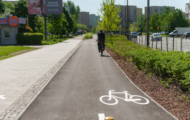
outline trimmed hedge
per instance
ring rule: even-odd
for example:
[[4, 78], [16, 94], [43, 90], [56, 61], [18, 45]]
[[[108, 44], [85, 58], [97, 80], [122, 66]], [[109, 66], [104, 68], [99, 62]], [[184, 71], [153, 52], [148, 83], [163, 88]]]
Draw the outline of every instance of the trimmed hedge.
[[118, 40], [113, 42], [115, 43], [112, 45], [111, 43], [107, 42], [106, 45], [116, 53], [124, 58], [128, 57], [135, 63], [138, 68], [146, 71], [147, 72], [151, 71], [150, 72], [154, 71], [157, 75], [162, 77], [165, 78], [166, 82], [170, 84], [175, 84], [179, 86], [182, 90], [187, 92], [190, 93], [190, 52], [186, 52], [186, 53], [178, 51], [160, 52], [162, 51], [156, 50], [152, 50], [148, 48], [145, 46], [138, 45], [129, 41], [124, 41], [127, 43], [119, 43], [122, 42]]
[[42, 43], [43, 38], [44, 34], [40, 33], [21, 33], [17, 34], [16, 40], [17, 38], [17, 43], [21, 45], [41, 45]]

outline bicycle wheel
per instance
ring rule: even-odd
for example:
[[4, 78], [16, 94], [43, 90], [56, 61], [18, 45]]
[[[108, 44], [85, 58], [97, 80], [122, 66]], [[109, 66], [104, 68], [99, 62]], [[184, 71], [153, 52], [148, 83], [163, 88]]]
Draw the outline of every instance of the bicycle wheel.
[[118, 100], [116, 98], [112, 97], [112, 100], [108, 100], [109, 98], [109, 96], [107, 95], [103, 95], [105, 96], [101, 96], [100, 99], [101, 102], [107, 105], [114, 105], [118, 104]]
[[[149, 100], [146, 98], [141, 96], [135, 95], [131, 95], [130, 98], [132, 101], [133, 102], [137, 104], [144, 105], [149, 104]], [[136, 99], [136, 100], [135, 101], [135, 99]], [[140, 100], [139, 101], [139, 99], [140, 99]]]

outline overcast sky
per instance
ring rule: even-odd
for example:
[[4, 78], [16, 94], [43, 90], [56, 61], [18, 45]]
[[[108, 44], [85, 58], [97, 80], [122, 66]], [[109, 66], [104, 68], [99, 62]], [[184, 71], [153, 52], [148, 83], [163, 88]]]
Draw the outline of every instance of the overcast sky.
[[[76, 4], [74, 5], [79, 5], [82, 12], [83, 11], [90, 12], [90, 14], [97, 14], [98, 12], [99, 7], [100, 9], [100, 5], [102, 2], [102, 0], [70, 0]], [[184, 10], [182, 11], [185, 12], [185, 4], [190, 2], [188, 1], [190, 0], [150, 0], [150, 6], [175, 6], [173, 7], [177, 8]], [[147, 0], [128, 0], [129, 1], [129, 5], [135, 5], [140, 8], [143, 8], [143, 14], [144, 12], [144, 7], [147, 6]], [[127, 0], [120, 0], [116, 0], [116, 4], [125, 5]], [[63, 0], [64, 2], [68, 0]], [[6, 0], [8, 1], [10, 0]]]

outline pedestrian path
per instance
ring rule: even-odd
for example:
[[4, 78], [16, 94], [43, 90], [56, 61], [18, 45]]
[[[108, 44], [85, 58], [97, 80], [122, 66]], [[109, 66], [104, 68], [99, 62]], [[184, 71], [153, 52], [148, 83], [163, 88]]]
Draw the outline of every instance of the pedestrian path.
[[17, 116], [28, 104], [31, 100], [35, 98], [35, 97], [51, 79], [61, 67], [68, 59], [78, 48], [80, 45], [82, 41], [82, 37], [80, 36], [60, 43], [42, 48], [31, 52], [26, 53], [7, 59], [0, 61], [0, 120], [3, 119], [13, 119], [13, 117]]

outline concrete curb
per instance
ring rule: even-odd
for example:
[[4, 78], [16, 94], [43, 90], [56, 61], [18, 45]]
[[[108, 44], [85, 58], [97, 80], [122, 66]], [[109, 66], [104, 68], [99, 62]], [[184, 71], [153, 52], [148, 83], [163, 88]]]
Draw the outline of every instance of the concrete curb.
[[161, 108], [170, 115], [176, 120], [177, 120], [179, 119], [172, 114], [159, 104], [153, 99], [143, 91], [133, 83], [130, 79], [125, 73], [119, 66], [108, 52], [106, 50], [106, 52], [111, 58], [118, 67], [127, 78], [134, 86], [146, 96], [150, 99]]
[[78, 45], [65, 56], [52, 68], [38, 80], [35, 84], [31, 86], [29, 90], [28, 90], [17, 100], [7, 109], [6, 110], [4, 113], [0, 114], [0, 120], [18, 120], [21, 116], [26, 110], [30, 105], [37, 97], [47, 85], [56, 74], [67, 61], [75, 52], [81, 45], [83, 41], [81, 41]]

